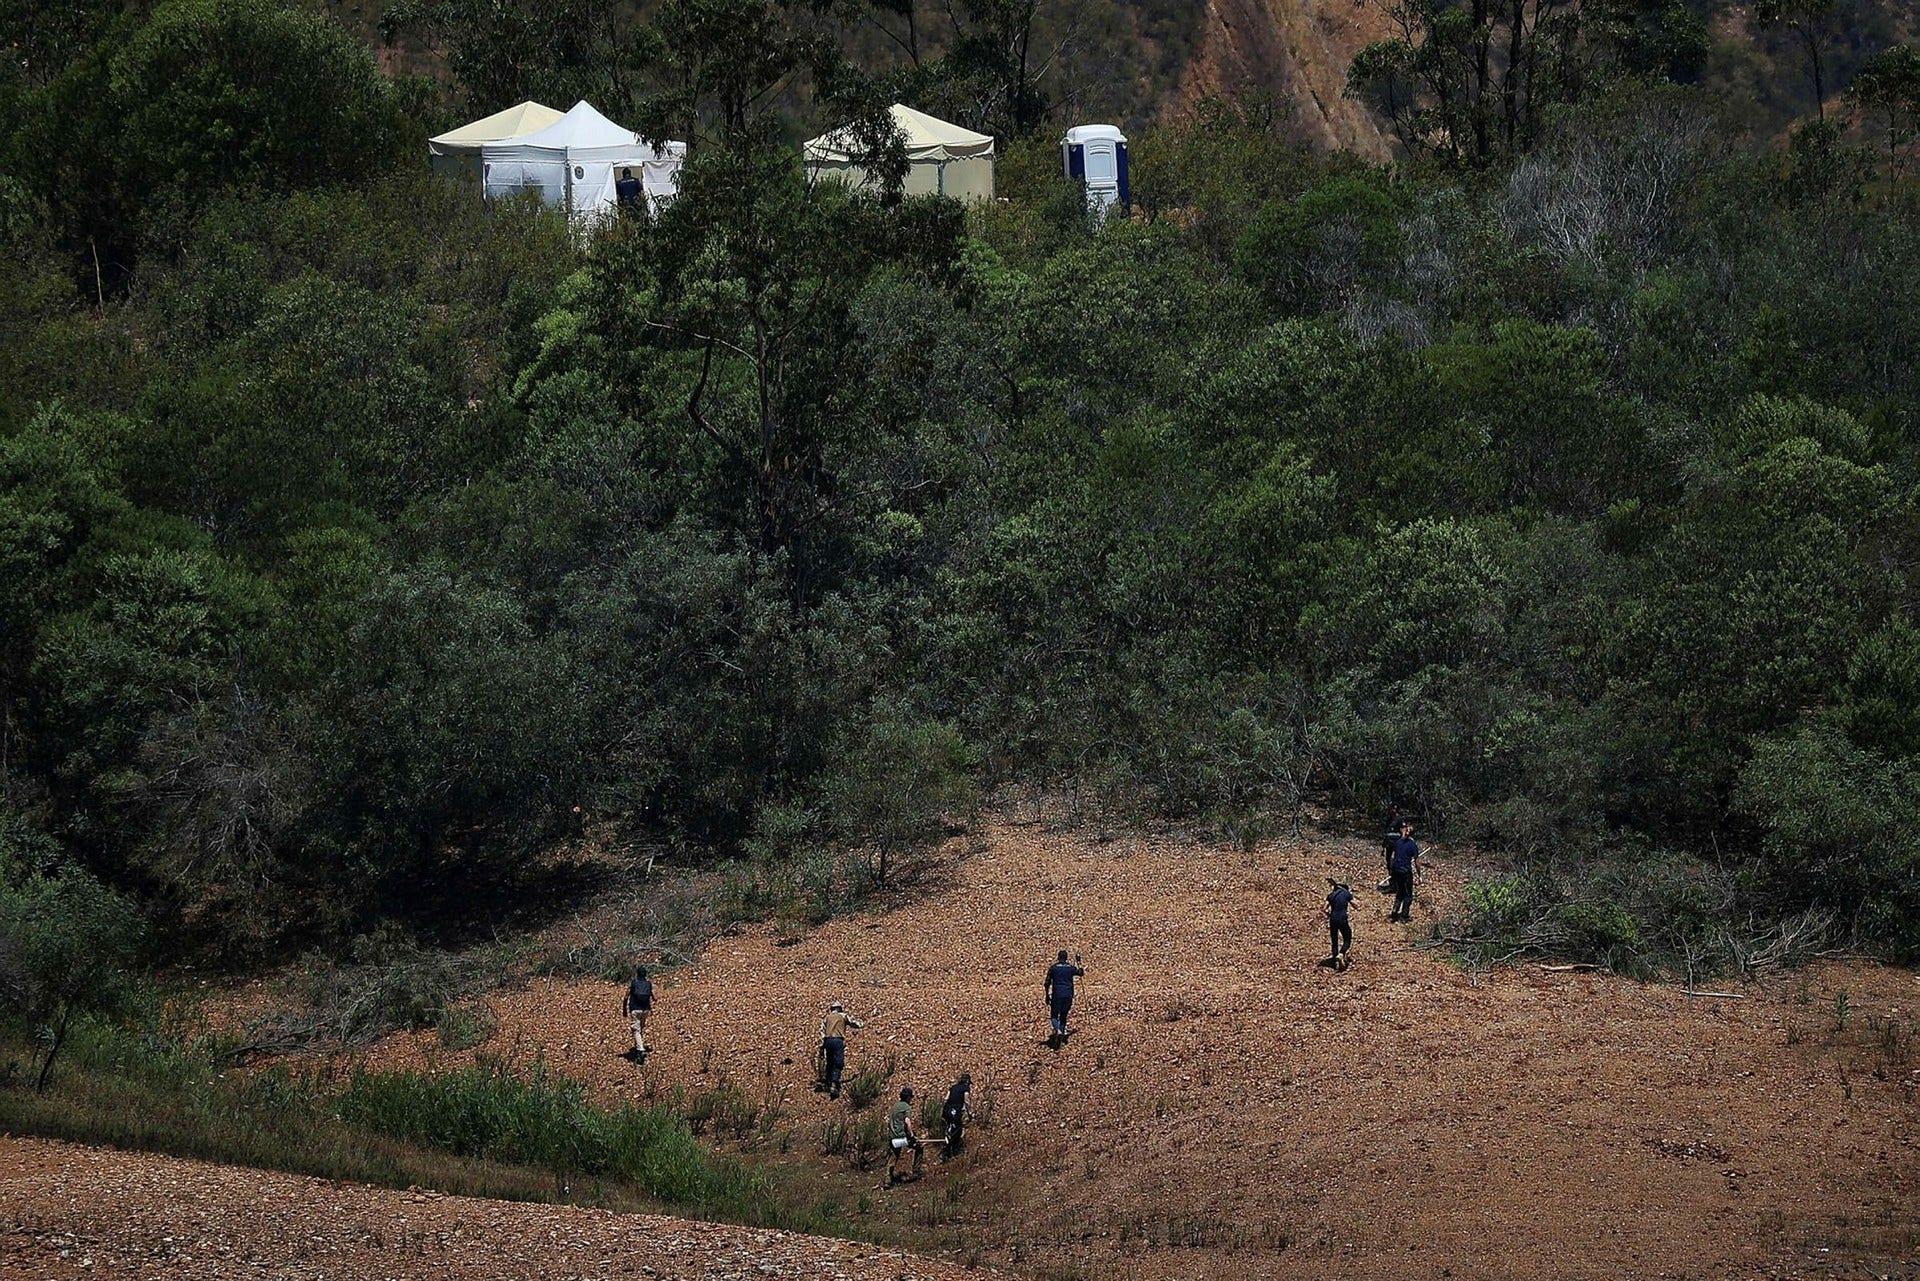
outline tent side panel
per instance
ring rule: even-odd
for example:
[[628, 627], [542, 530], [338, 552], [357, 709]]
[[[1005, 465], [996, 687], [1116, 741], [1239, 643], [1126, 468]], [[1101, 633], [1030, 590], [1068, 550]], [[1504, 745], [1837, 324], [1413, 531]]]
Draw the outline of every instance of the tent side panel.
[[567, 167], [563, 158], [510, 156], [485, 158], [485, 193], [488, 199], [508, 198], [531, 192], [537, 193], [544, 203], [557, 206], [564, 205], [567, 197]]
[[944, 189], [946, 195], [964, 203], [990, 202], [994, 197], [994, 163], [989, 157], [974, 157], [949, 161], [945, 166]]
[[[990, 158], [976, 157], [944, 161], [916, 161], [908, 167], [902, 190], [908, 196], [945, 195], [964, 202], [991, 201], [994, 190], [993, 162]], [[856, 188], [872, 190], [876, 185], [863, 167], [843, 162], [815, 160], [807, 163], [808, 176], [816, 181], [825, 179], [839, 181]]]
[[679, 188], [679, 174], [682, 161], [677, 156], [642, 161], [639, 167], [644, 192], [651, 205], [656, 208], [677, 196]]
[[430, 156], [430, 169], [434, 174], [465, 184], [478, 185], [482, 177], [481, 159], [477, 150], [436, 153]]
[[844, 161], [832, 160], [808, 161], [806, 167], [809, 178], [814, 181], [828, 180], [840, 182], [856, 189], [865, 187], [869, 179], [864, 168]]
[[[903, 195], [918, 196], [938, 194], [942, 191], [942, 164], [936, 160], [917, 160], [910, 164], [903, 185]], [[947, 168], [951, 172], [951, 161]]]

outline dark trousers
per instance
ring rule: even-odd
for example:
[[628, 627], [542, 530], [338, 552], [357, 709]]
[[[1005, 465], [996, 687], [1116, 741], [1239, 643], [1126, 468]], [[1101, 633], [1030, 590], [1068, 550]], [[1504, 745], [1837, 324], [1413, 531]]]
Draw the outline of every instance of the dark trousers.
[[1331, 957], [1336, 958], [1350, 948], [1352, 939], [1350, 922], [1346, 919], [1329, 919], [1329, 926]]
[[1395, 898], [1391, 916], [1409, 921], [1413, 899], [1413, 873], [1411, 869], [1390, 871], [1390, 877]]
[[846, 1043], [843, 1037], [825, 1037], [823, 1041], [825, 1080], [831, 1090], [839, 1090], [846, 1060]]
[[945, 1147], [943, 1153], [943, 1160], [958, 1152], [962, 1144], [965, 1125], [964, 1117], [959, 1118], [947, 1117], [945, 1121]]
[[1074, 999], [1070, 995], [1062, 997], [1057, 995], [1050, 998], [1050, 1005], [1052, 1028], [1055, 1035], [1062, 1036], [1066, 1035], [1068, 1015]]

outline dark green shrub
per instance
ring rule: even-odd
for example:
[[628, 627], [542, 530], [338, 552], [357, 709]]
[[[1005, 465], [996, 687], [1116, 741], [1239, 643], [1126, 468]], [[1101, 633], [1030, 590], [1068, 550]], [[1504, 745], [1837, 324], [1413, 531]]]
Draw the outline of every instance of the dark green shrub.
[[1635, 919], [1620, 904], [1579, 902], [1560, 906], [1553, 915], [1553, 925], [1563, 934], [1565, 950], [1573, 956], [1590, 957], [1610, 962], [1617, 956], [1631, 956], [1641, 944], [1641, 932]]
[[844, 1094], [853, 1110], [863, 1110], [878, 1101], [885, 1090], [890, 1076], [889, 1072], [879, 1067], [870, 1067], [844, 1080]]
[[32, 1036], [38, 1061], [33, 1084], [43, 1092], [51, 1080], [54, 1064], [79, 1019], [91, 1013], [118, 1011], [132, 996], [130, 969], [144, 942], [144, 930], [132, 904], [80, 869], [66, 868], [47, 874], [31, 874], [11, 883], [0, 881], [0, 1018], [25, 1026]]

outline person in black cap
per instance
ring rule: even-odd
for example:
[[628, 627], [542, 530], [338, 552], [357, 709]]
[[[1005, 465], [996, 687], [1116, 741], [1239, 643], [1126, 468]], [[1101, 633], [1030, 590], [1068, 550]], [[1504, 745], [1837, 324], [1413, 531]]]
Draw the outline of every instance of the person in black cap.
[[615, 190], [617, 202], [622, 211], [637, 210], [643, 205], [643, 186], [640, 180], [634, 177], [630, 168], [623, 167], [615, 184]]
[[1344, 970], [1347, 966], [1352, 937], [1348, 908], [1355, 897], [1349, 886], [1334, 880], [1324, 908], [1327, 919], [1330, 939], [1330, 957], [1322, 963], [1338, 970]]
[[1398, 805], [1390, 803], [1383, 836], [1383, 870], [1386, 874], [1378, 884], [1378, 889], [1384, 893], [1391, 892], [1391, 861], [1399, 840], [1402, 816]]
[[849, 1030], [863, 1027], [862, 1023], [847, 1014], [842, 1003], [837, 1000], [831, 1004], [821, 1026], [820, 1087], [828, 1089], [831, 1099], [839, 1098], [846, 1059], [846, 1037]]
[[1412, 823], [1403, 821], [1400, 830], [1400, 837], [1389, 859], [1389, 873], [1395, 898], [1389, 920], [1410, 921], [1416, 871], [1422, 848], [1412, 839]]
[[1074, 998], [1074, 980], [1084, 975], [1084, 969], [1076, 963], [1068, 961], [1068, 952], [1063, 949], [1058, 952], [1057, 962], [1048, 968], [1045, 980], [1045, 993], [1050, 1009], [1052, 1032], [1049, 1041], [1050, 1048], [1057, 1048], [1065, 1042], [1069, 1034], [1067, 1020]]
[[628, 1017], [634, 1043], [632, 1050], [627, 1053], [628, 1058], [644, 1063], [648, 1051], [644, 1036], [644, 1030], [651, 1008], [653, 989], [646, 966], [637, 966], [623, 1001], [623, 1013]]

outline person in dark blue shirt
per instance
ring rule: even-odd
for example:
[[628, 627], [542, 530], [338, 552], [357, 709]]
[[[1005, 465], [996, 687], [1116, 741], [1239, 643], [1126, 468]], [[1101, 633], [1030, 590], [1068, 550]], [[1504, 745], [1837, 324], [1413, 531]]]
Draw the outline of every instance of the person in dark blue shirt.
[[615, 184], [616, 201], [623, 210], [638, 210], [643, 200], [643, 185], [640, 180], [634, 177], [630, 168], [622, 168]]
[[1045, 982], [1045, 994], [1050, 1008], [1052, 1031], [1049, 1046], [1057, 1049], [1069, 1035], [1067, 1021], [1074, 997], [1074, 980], [1084, 975], [1084, 970], [1078, 964], [1069, 962], [1067, 950], [1061, 949], [1057, 961], [1047, 971]]
[[1400, 829], [1403, 821], [1399, 806], [1389, 803], [1386, 821], [1383, 830], [1382, 865], [1383, 875], [1375, 887], [1382, 893], [1391, 893], [1391, 860], [1400, 836]]
[[1403, 822], [1400, 837], [1389, 859], [1389, 873], [1395, 898], [1389, 920], [1410, 921], [1416, 871], [1421, 848], [1412, 838], [1412, 824]]
[[644, 1035], [645, 1026], [650, 1014], [653, 997], [653, 986], [648, 977], [646, 966], [638, 966], [623, 1001], [623, 1012], [628, 1018], [634, 1044], [626, 1057], [643, 1064], [648, 1053]]
[[1325, 964], [1343, 971], [1347, 965], [1347, 955], [1351, 948], [1352, 935], [1349, 917], [1349, 907], [1355, 895], [1345, 883], [1333, 882], [1333, 887], [1326, 900], [1325, 910], [1329, 929], [1331, 954]]

